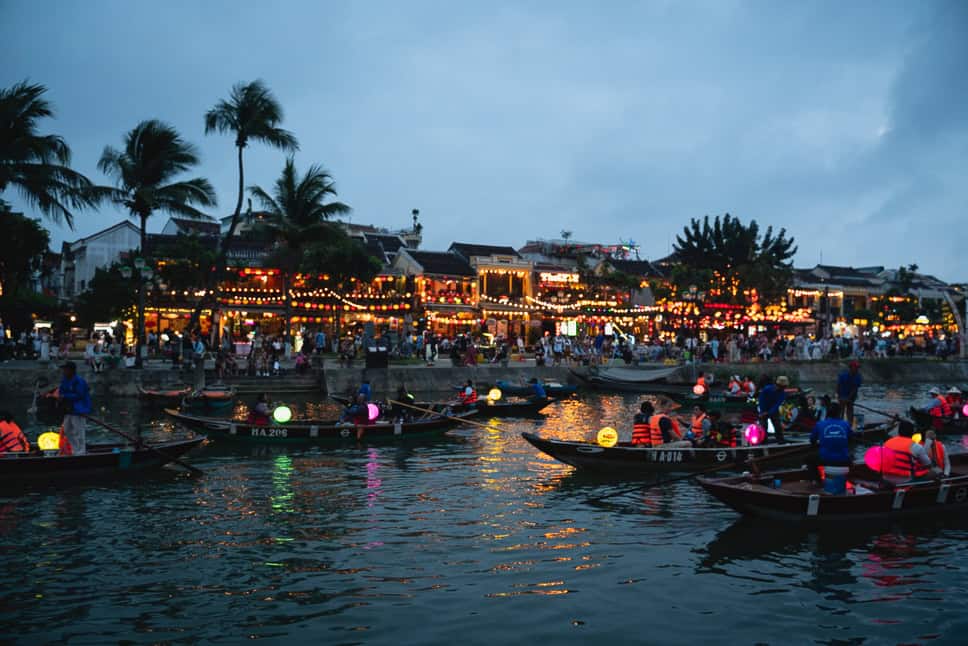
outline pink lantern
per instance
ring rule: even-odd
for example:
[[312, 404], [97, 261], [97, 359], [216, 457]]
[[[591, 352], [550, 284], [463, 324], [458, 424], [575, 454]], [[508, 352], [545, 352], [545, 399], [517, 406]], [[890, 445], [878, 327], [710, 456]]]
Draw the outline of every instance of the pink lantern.
[[701, 396], [705, 394], [705, 388], [703, 385], [697, 384], [692, 389], [694, 394], [698, 396]]
[[751, 445], [755, 446], [763, 442], [767, 436], [764, 428], [758, 424], [754, 423], [747, 426], [744, 431], [744, 435], [747, 442]]
[[968, 417], [968, 403], [966, 403], [963, 408], [962, 411], [963, 415], [966, 417]]
[[367, 405], [368, 417], [368, 421], [372, 422], [376, 421], [380, 415], [380, 410], [378, 406], [372, 402]]
[[894, 459], [894, 451], [890, 449], [880, 446], [873, 446], [866, 451], [864, 455], [864, 461], [866, 466], [873, 471], [878, 472], [883, 472], [884, 467], [890, 465]]

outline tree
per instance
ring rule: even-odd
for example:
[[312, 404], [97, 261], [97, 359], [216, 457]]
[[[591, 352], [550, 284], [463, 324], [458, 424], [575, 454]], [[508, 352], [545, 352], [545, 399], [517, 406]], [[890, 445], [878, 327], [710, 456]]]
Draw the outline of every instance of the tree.
[[[125, 135], [123, 151], [106, 146], [98, 163], [99, 169], [114, 180], [117, 187], [106, 192], [108, 198], [127, 209], [130, 215], [139, 220], [141, 255], [148, 256], [146, 221], [157, 211], [194, 218], [205, 216], [192, 205], [213, 206], [216, 202], [214, 191], [208, 180], [200, 177], [176, 182], [176, 177], [198, 165], [199, 159], [196, 148], [184, 140], [173, 127], [157, 120], [148, 120], [140, 123]], [[139, 295], [136, 340], [136, 365], [141, 368], [141, 345], [144, 339], [144, 286], [139, 279], [137, 289]]]
[[747, 226], [727, 213], [723, 217], [717, 216], [711, 223], [708, 215], [701, 221], [693, 218], [676, 239], [673, 256], [676, 263], [672, 273], [673, 281], [681, 288], [694, 284], [714, 300], [735, 302], [750, 302], [760, 299], [775, 300], [784, 294], [792, 279], [792, 259], [797, 250], [793, 238], [787, 238], [785, 228], [775, 235], [771, 226], [762, 235], [755, 219]]
[[335, 228], [326, 224], [333, 216], [350, 213], [350, 207], [341, 202], [326, 201], [337, 194], [332, 178], [322, 167], [313, 164], [301, 178], [291, 156], [287, 161], [270, 194], [258, 186], [250, 187], [250, 193], [268, 214], [267, 220], [262, 226], [276, 242], [276, 249], [270, 261], [272, 265], [281, 268], [283, 280], [283, 299], [285, 306], [285, 336], [289, 339], [291, 314], [289, 292], [292, 274], [306, 265], [303, 253], [306, 245], [313, 242], [325, 244], [332, 237]]
[[[282, 107], [262, 80], [246, 83], [238, 83], [232, 89], [228, 100], [221, 100], [205, 114], [205, 134], [214, 132], [234, 134], [237, 151], [238, 175], [238, 194], [237, 203], [228, 229], [221, 240], [217, 257], [212, 271], [208, 273], [209, 287], [206, 291], [210, 299], [217, 298], [217, 286], [224, 273], [229, 246], [238, 226], [242, 210], [245, 183], [243, 151], [252, 140], [288, 152], [298, 151], [298, 142], [293, 134], [279, 127], [283, 119]], [[196, 324], [205, 300], [199, 302], [192, 316], [192, 325]]]
[[16, 299], [33, 275], [39, 270], [50, 241], [49, 232], [41, 225], [39, 220], [26, 217], [23, 214], [0, 210], [0, 239], [9, 241], [0, 257], [0, 293], [8, 299]]
[[86, 177], [70, 168], [71, 150], [61, 136], [37, 134], [38, 121], [55, 115], [52, 106], [43, 96], [47, 90], [45, 86], [24, 81], [6, 89], [0, 89], [0, 195], [10, 186], [16, 187], [25, 201], [55, 222], [63, 221], [73, 229], [73, 210], [90, 206], [100, 199], [97, 191]]
[[79, 321], [82, 326], [91, 329], [94, 323], [120, 318], [136, 304], [133, 283], [136, 279], [132, 278], [125, 279], [122, 275], [119, 264], [115, 263], [109, 267], [97, 269], [87, 288], [77, 299], [76, 306]]

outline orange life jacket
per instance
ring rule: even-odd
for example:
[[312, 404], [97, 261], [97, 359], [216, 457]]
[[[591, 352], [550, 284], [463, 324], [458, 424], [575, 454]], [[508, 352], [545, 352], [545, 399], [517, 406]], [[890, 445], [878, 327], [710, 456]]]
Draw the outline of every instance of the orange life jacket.
[[727, 388], [728, 392], [734, 394], [738, 393], [743, 389], [740, 383], [735, 380], [731, 379], [728, 384]]
[[471, 393], [467, 395], [466, 391], [462, 390], [459, 396], [460, 401], [464, 404], [472, 404], [477, 402], [477, 394], [475, 389], [471, 388]]
[[945, 462], [945, 449], [942, 443], [938, 440], [933, 440], [930, 451], [928, 452], [933, 464], [940, 469], [944, 470]]
[[632, 445], [651, 445], [651, 427], [648, 418], [641, 414], [636, 414], [633, 422]]
[[893, 454], [893, 459], [882, 461], [882, 472], [887, 475], [914, 478], [922, 477], [928, 474], [929, 469], [920, 463], [913, 455], [910, 450], [914, 442], [911, 438], [899, 436], [890, 439], [884, 444], [884, 448], [891, 450]]
[[15, 452], [29, 452], [30, 448], [29, 442], [17, 424], [13, 422], [0, 422], [0, 453]]
[[743, 383], [743, 388], [748, 394], [753, 395], [756, 391], [756, 387], [753, 381], [746, 379]]
[[707, 417], [706, 413], [701, 413], [698, 415], [693, 415], [691, 423], [691, 430], [696, 439], [703, 437], [703, 422]]
[[944, 418], [952, 417], [952, 409], [945, 397], [941, 395], [937, 395], [936, 398], [939, 402], [940, 406], [933, 407], [930, 412], [932, 416], [939, 417], [946, 417]]
[[693, 390], [694, 394], [701, 396], [705, 396], [708, 392], [708, 388], [704, 376], [700, 376], [697, 380]]
[[672, 425], [672, 430], [677, 439], [681, 439], [682, 435], [678, 422], [674, 418], [661, 414], [657, 414], [650, 417], [649, 422], [651, 438], [651, 445], [655, 447], [665, 443], [660, 427], [660, 422], [663, 417], [669, 419]]
[[70, 456], [68, 455], [73, 455], [73, 451], [72, 446], [68, 440], [62, 424], [59, 430], [59, 455]]

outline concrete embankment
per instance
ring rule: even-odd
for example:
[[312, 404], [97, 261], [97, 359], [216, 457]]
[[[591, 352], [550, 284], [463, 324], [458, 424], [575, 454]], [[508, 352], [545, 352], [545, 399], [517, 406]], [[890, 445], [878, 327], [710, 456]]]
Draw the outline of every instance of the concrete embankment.
[[[575, 379], [565, 367], [535, 367], [533, 363], [512, 365], [507, 368], [492, 365], [471, 367], [434, 366], [394, 366], [388, 369], [338, 368], [327, 364], [324, 368], [303, 376], [229, 378], [226, 382], [238, 384], [241, 392], [271, 391], [276, 392], [297, 391], [307, 393], [345, 393], [357, 387], [364, 375], [369, 379], [375, 392], [380, 396], [392, 394], [404, 383], [412, 393], [431, 394], [453, 392], [453, 387], [469, 379], [481, 384], [494, 384], [498, 379], [522, 383], [533, 377], [549, 380], [574, 383]], [[773, 377], [786, 374], [793, 383], [816, 384], [834, 383], [839, 372], [847, 367], [847, 362], [773, 362], [769, 363], [709, 364], [682, 367], [669, 381], [691, 382], [699, 370], [714, 373], [718, 382], [723, 383], [733, 374], [757, 376], [766, 373]], [[866, 383], [915, 383], [961, 385], [968, 384], [968, 361], [887, 359], [861, 361], [861, 371]], [[193, 382], [193, 374], [171, 369], [168, 365], [156, 363], [143, 370], [117, 368], [95, 375], [81, 364], [79, 373], [89, 381], [95, 396], [137, 396], [139, 387], [162, 387]], [[7, 362], [0, 367], [0, 395], [11, 397], [30, 396], [38, 382], [56, 386], [60, 379], [60, 372], [54, 364], [44, 365], [34, 362]], [[215, 378], [209, 370], [208, 381]]]

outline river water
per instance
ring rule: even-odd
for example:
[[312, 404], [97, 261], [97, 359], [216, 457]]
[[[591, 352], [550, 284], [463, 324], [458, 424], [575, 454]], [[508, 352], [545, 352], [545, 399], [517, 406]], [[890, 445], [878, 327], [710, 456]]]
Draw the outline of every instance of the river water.
[[[968, 522], [961, 520], [813, 532], [742, 520], [688, 481], [617, 496], [606, 504], [589, 505], [585, 499], [626, 488], [628, 483], [587, 478], [537, 452], [519, 437], [524, 429], [560, 437], [589, 437], [603, 425], [625, 428], [637, 403], [634, 396], [590, 395], [555, 405], [542, 420], [501, 421], [499, 430], [461, 429], [436, 442], [335, 448], [283, 448], [212, 443], [189, 458], [206, 473], [197, 479], [171, 470], [136, 483], [60, 488], [0, 497], [0, 641], [31, 643], [66, 640], [72, 643], [271, 643], [384, 644], [586, 643], [863, 643], [962, 642], [968, 625], [967, 566], [962, 560]], [[157, 410], [141, 409], [135, 400], [97, 402], [104, 417], [158, 438], [179, 434]], [[866, 388], [861, 400], [880, 410], [901, 411], [924, 389]], [[298, 414], [332, 412], [326, 405], [295, 402]]]

